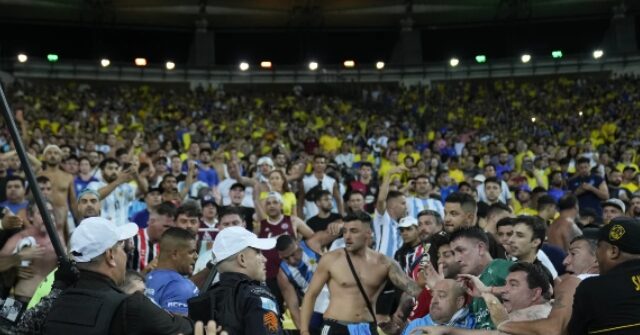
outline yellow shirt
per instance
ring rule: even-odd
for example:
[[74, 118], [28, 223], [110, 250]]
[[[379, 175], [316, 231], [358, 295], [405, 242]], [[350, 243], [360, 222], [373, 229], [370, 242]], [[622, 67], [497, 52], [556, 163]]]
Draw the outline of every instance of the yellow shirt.
[[319, 140], [319, 143], [324, 152], [329, 153], [334, 153], [338, 151], [340, 149], [342, 142], [341, 140], [334, 136], [324, 135], [322, 135]]
[[[289, 216], [291, 216], [294, 211], [296, 207], [297, 201], [295, 194], [292, 192], [287, 192], [283, 194], [282, 193], [283, 202], [282, 206], [283, 214]], [[261, 192], [260, 197], [261, 201], [267, 198], [268, 194], [268, 192]]]
[[640, 188], [635, 183], [631, 182], [632, 183], [624, 183], [620, 185], [621, 188], [625, 188], [626, 189], [632, 193], [634, 193]]
[[449, 171], [449, 175], [451, 178], [452, 179], [456, 181], [456, 183], [460, 183], [466, 180], [465, 179], [464, 172], [459, 169], [454, 169], [456, 170], [451, 170]]

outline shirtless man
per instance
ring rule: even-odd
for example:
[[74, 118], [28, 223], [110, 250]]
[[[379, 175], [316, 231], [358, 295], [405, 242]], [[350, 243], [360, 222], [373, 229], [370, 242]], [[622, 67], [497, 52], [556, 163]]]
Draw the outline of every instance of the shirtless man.
[[353, 265], [370, 302], [376, 302], [388, 278], [394, 285], [416, 298], [422, 290], [415, 282], [411, 280], [396, 262], [390, 258], [369, 248], [372, 236], [371, 217], [365, 213], [361, 212], [348, 215], [345, 219], [344, 230], [345, 248], [335, 250], [324, 255], [321, 259], [304, 298], [301, 313], [301, 335], [309, 335], [309, 325], [315, 301], [323, 286], [328, 283], [331, 298], [324, 316], [322, 331], [325, 335], [344, 334], [351, 334], [351, 331], [361, 331], [357, 334], [378, 334], [374, 316], [375, 310], [370, 310], [349, 268], [345, 253], [352, 258]]
[[558, 203], [559, 212], [559, 216], [549, 228], [547, 234], [548, 239], [547, 242], [552, 245], [562, 248], [564, 251], [568, 251], [570, 243], [573, 239], [581, 234], [580, 230], [574, 221], [578, 215], [579, 209], [578, 201], [576, 197], [571, 194], [560, 199]]
[[[19, 244], [26, 243], [21, 241], [30, 240], [31, 243], [36, 242], [30, 247], [25, 247], [39, 249], [44, 251], [42, 257], [34, 258], [28, 266], [22, 272], [27, 276], [21, 276], [15, 285], [14, 292], [16, 299], [27, 303], [33, 295], [38, 285], [57, 265], [57, 257], [50, 240], [44, 224], [43, 219], [35, 203], [29, 203], [27, 214], [31, 224], [21, 231], [10, 238], [0, 251], [0, 255], [4, 256], [11, 255]], [[47, 212], [52, 213], [53, 208], [51, 203], [46, 202]], [[58, 225], [58, 233], [64, 248], [64, 240], [61, 236], [61, 229]]]
[[[43, 153], [45, 169], [39, 175], [48, 177], [52, 185], [52, 190], [50, 200], [54, 209], [54, 215], [57, 222], [61, 223], [66, 222], [68, 212], [70, 208], [75, 215], [76, 211], [76, 197], [74, 183], [73, 184], [74, 177], [60, 168], [62, 156], [62, 151], [57, 145], [49, 145], [44, 149]], [[71, 208], [68, 205], [71, 204]]]

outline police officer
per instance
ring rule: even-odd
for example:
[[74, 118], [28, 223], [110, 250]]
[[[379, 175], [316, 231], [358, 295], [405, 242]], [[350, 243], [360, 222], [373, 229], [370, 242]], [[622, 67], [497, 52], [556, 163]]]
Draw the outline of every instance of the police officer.
[[204, 298], [208, 300], [211, 310], [209, 316], [204, 316], [190, 307], [190, 316], [193, 318], [214, 320], [231, 335], [283, 335], [276, 299], [267, 288], [261, 284], [266, 278], [265, 264], [266, 260], [260, 250], [274, 249], [276, 243], [276, 239], [261, 239], [242, 227], [235, 226], [224, 229], [217, 235], [212, 248], [216, 263], [216, 267], [220, 274], [220, 281], [209, 290]]
[[124, 282], [127, 253], [125, 249], [128, 245], [127, 240], [138, 232], [138, 227], [133, 223], [117, 226], [109, 220], [99, 217], [91, 217], [83, 220], [73, 233], [70, 240], [70, 250], [80, 271], [80, 277], [78, 281], [63, 292], [53, 305], [44, 324], [44, 334], [175, 334], [179, 333], [188, 334], [193, 333], [193, 324], [189, 319], [169, 314], [156, 305], [140, 292], [128, 296], [117, 287]]
[[[626, 217], [619, 217], [613, 219], [606, 225], [596, 232], [598, 241], [596, 256], [601, 276], [591, 277], [583, 280], [577, 288], [575, 293], [571, 318], [568, 327], [568, 334], [597, 334], [633, 335], [640, 334], [640, 242], [640, 220]], [[585, 235], [591, 235], [591, 231], [585, 230]]]

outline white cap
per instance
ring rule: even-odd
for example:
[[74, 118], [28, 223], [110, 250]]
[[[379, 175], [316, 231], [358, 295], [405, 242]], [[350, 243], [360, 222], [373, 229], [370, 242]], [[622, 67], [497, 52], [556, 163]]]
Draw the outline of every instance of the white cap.
[[257, 163], [258, 166], [265, 164], [266, 164], [272, 167], [274, 166], [273, 160], [269, 157], [268, 156], [264, 156], [260, 158]]
[[479, 181], [477, 182], [484, 183], [486, 179], [486, 178], [483, 174], [478, 174], [472, 179], [475, 181]]
[[273, 249], [276, 244], [276, 239], [271, 239], [259, 238], [253, 233], [242, 227], [235, 226], [233, 227], [226, 228], [219, 232], [214, 241], [212, 250], [216, 263], [222, 261], [246, 248], [250, 247], [262, 250], [266, 250]]
[[275, 198], [278, 202], [282, 204], [283, 202], [283, 198], [281, 194], [278, 192], [272, 191], [268, 193], [265, 199], [271, 198]]
[[612, 206], [617, 208], [621, 210], [622, 214], [626, 212], [626, 207], [623, 201], [619, 199], [615, 198], [611, 198], [601, 203], [602, 207], [608, 206]]
[[81, 221], [79, 225], [73, 232], [70, 239], [70, 250], [76, 262], [88, 262], [112, 248], [117, 242], [129, 239], [137, 234], [138, 230], [138, 226], [134, 223], [130, 222], [119, 226], [107, 219], [100, 217], [90, 217]]
[[409, 216], [402, 218], [399, 222], [398, 228], [407, 228], [413, 226], [418, 226], [418, 222], [415, 218], [411, 216]]

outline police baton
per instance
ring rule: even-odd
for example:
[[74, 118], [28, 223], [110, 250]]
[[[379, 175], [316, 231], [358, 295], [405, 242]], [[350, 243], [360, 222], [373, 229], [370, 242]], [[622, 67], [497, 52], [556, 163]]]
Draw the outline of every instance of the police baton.
[[76, 266], [69, 259], [62, 245], [58, 235], [57, 230], [51, 218], [52, 213], [49, 213], [45, 205], [44, 198], [39, 188], [34, 174], [26, 154], [25, 148], [17, 128], [14, 117], [6, 98], [4, 90], [0, 83], [0, 96], [1, 102], [0, 106], [3, 117], [9, 131], [19, 158], [31, 191], [38, 209], [42, 215], [45, 227], [49, 236], [51, 243], [58, 258], [58, 264], [61, 269], [70, 270], [74, 273], [78, 272]]

